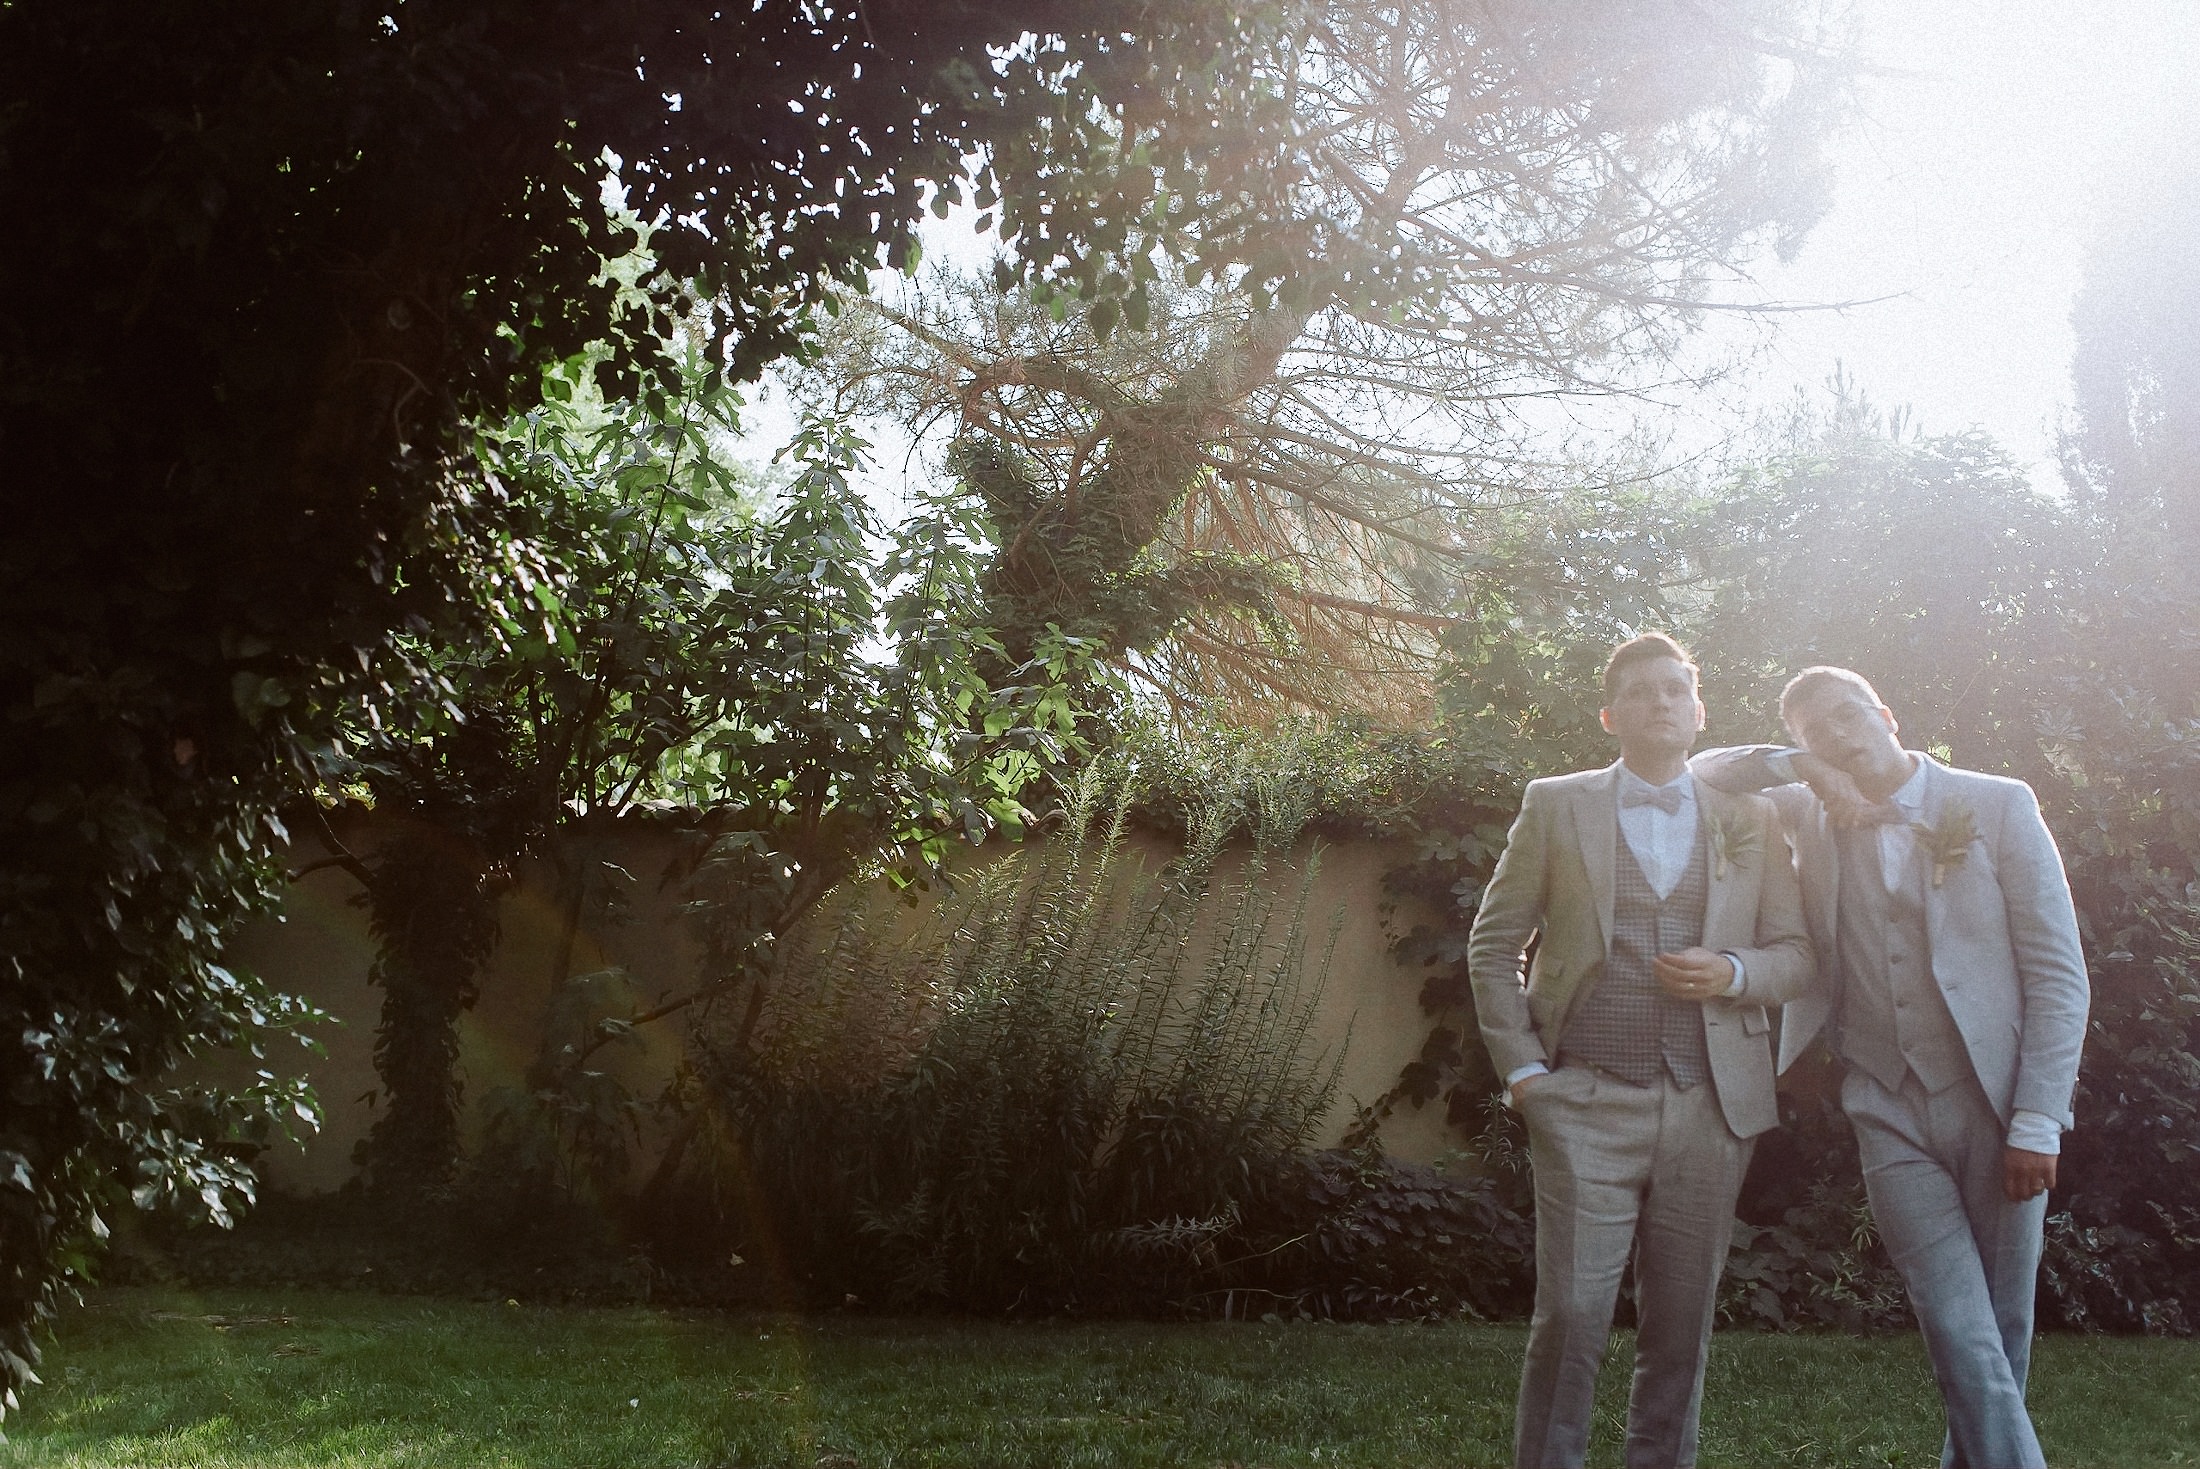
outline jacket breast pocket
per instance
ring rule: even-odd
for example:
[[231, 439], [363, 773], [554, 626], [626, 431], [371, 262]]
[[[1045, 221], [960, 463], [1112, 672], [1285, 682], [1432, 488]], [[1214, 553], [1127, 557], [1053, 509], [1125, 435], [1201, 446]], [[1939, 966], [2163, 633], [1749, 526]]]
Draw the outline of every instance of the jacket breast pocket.
[[1762, 1035], [1768, 1033], [1771, 1027], [1771, 1018], [1763, 1007], [1748, 1007], [1741, 1012], [1741, 1022], [1744, 1033], [1748, 1035]]

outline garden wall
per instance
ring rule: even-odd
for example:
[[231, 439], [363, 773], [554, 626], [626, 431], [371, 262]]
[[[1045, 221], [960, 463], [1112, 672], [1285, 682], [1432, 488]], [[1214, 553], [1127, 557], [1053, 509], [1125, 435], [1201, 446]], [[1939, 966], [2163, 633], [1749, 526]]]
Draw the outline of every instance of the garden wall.
[[[285, 1047], [273, 1057], [279, 1069], [309, 1073], [327, 1113], [323, 1130], [301, 1147], [278, 1145], [264, 1162], [269, 1185], [292, 1194], [331, 1191], [353, 1177], [352, 1150], [375, 1121], [377, 1084], [371, 1057], [381, 994], [367, 981], [375, 953], [355, 878], [334, 866], [302, 875], [287, 892], [280, 921], [262, 920], [240, 934], [234, 957], [284, 990], [302, 995], [332, 1017], [313, 1031], [326, 1053], [314, 1057]], [[1421, 1048], [1429, 1024], [1418, 1006], [1421, 973], [1401, 968], [1390, 955], [1392, 936], [1435, 916], [1384, 894], [1383, 875], [1408, 855], [1392, 843], [1301, 841], [1290, 864], [1272, 865], [1280, 903], [1288, 908], [1309, 853], [1320, 850], [1307, 908], [1309, 964], [1318, 963], [1332, 916], [1342, 920], [1310, 1045], [1345, 1052], [1341, 1083], [1320, 1142], [1333, 1143], [1351, 1123], [1356, 1102], [1381, 1096]], [[691, 990], [701, 980], [702, 952], [676, 885], [663, 881], [679, 838], [663, 825], [635, 819], [592, 831], [583, 860], [609, 862], [617, 902], [585, 912], [566, 974], [622, 968], [643, 1007]], [[501, 1087], [519, 1085], [543, 1038], [561, 929], [557, 874], [549, 862], [525, 865], [500, 903], [501, 940], [474, 1007], [460, 1019], [461, 1064], [468, 1135], [479, 1131], [486, 1101]], [[676, 1017], [641, 1029], [637, 1044], [601, 1054], [641, 1095], [655, 1095], [680, 1060], [686, 1029]], [[1399, 1157], [1430, 1161], [1452, 1144], [1437, 1107], [1402, 1111], [1385, 1125], [1382, 1140]], [[1152, 837], [1133, 837], [1130, 854], [1151, 870], [1175, 851]], [[373, 850], [374, 827], [347, 834], [361, 852]], [[1212, 942], [1212, 915], [1194, 930], [1193, 943]], [[877, 902], [899, 902], [882, 887]]]

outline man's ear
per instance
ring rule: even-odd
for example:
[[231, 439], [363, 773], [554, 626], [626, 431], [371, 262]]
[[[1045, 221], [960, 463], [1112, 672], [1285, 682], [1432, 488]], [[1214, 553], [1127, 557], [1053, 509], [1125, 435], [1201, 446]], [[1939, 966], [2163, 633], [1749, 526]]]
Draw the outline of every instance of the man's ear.
[[1611, 733], [1613, 729], [1611, 715], [1609, 707], [1599, 709], [1599, 722], [1605, 732]]
[[1891, 733], [1899, 733], [1900, 724], [1890, 708], [1882, 704], [1878, 708], [1878, 712], [1882, 717]]

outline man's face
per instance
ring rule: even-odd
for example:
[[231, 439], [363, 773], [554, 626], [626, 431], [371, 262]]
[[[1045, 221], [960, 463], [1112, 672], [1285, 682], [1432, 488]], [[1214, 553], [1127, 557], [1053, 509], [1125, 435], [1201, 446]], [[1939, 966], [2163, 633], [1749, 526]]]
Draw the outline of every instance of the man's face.
[[1639, 660], [1620, 669], [1609, 705], [1599, 714], [1604, 728], [1618, 738], [1623, 755], [1686, 754], [1706, 721], [1693, 670], [1675, 658], [1660, 657]]
[[1808, 752], [1855, 777], [1883, 767], [1902, 756], [1893, 713], [1859, 689], [1845, 683], [1827, 682], [1813, 689], [1786, 712], [1790, 730]]

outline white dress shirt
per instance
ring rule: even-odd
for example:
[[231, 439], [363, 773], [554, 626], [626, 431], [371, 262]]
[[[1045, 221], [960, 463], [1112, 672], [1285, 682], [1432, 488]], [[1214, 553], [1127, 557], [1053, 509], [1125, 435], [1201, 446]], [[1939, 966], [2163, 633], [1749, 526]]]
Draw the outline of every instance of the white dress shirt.
[[[1664, 787], [1654, 786], [1622, 764], [1618, 773], [1618, 818], [1620, 832], [1648, 882], [1661, 901], [1672, 893], [1692, 858], [1699, 825], [1699, 804], [1694, 778], [1685, 772]], [[1672, 814], [1653, 804], [1629, 804], [1630, 793], [1651, 794], [1669, 790], [1678, 796], [1677, 808]]]
[[1883, 881], [1890, 896], [1903, 891], [1919, 861], [1919, 837], [1911, 825], [1923, 820], [1928, 764], [1919, 758], [1910, 778], [1887, 799], [1901, 813], [1901, 821], [1881, 824], [1877, 831]]

